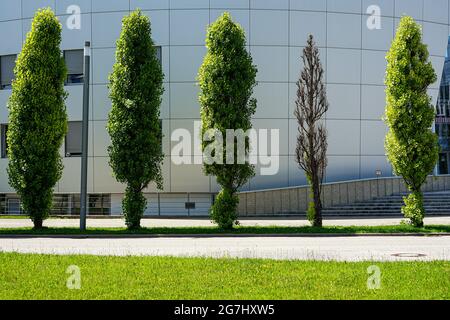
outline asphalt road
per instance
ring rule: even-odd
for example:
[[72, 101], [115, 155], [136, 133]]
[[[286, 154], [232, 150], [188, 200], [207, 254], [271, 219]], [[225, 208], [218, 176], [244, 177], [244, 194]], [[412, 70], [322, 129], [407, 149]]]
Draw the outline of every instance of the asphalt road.
[[0, 239], [0, 251], [9, 252], [52, 254], [79, 254], [124, 256], [133, 255], [194, 257], [212, 257], [263, 258], [286, 260], [325, 260], [348, 261], [411, 261], [450, 260], [450, 236], [417, 237], [407, 236], [398, 237], [386, 236], [362, 236], [360, 237], [253, 237], [199, 238], [192, 237], [176, 238], [130, 238], [108, 239], [41, 238], [21, 239]]

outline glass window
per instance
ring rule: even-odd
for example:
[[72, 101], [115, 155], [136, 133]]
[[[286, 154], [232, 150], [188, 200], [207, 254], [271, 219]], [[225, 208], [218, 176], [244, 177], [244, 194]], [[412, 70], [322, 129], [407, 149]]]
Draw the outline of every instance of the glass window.
[[68, 50], [64, 51], [64, 58], [66, 63], [67, 69], [67, 77], [66, 84], [79, 84], [83, 83], [84, 74], [83, 70], [84, 62], [84, 52], [81, 48], [81, 50]]
[[7, 208], [8, 214], [16, 215], [21, 214], [22, 214], [22, 211], [20, 199], [16, 198], [9, 198], [11, 199], [7, 199]]
[[109, 215], [110, 213], [111, 202], [110, 195], [108, 194], [90, 194], [88, 198], [89, 199], [88, 206], [89, 215]]
[[1, 143], [1, 158], [7, 158], [8, 151], [7, 138], [8, 125], [7, 124], [4, 124], [0, 125], [0, 131], [1, 137], [0, 135]]
[[14, 78], [14, 66], [15, 68], [16, 55], [6, 55], [0, 57], [0, 89], [7, 89], [11, 88], [12, 81]]
[[160, 46], [155, 46], [156, 52], [156, 54], [157, 58], [161, 65], [162, 65], [162, 47]]
[[68, 130], [65, 141], [65, 151], [66, 157], [78, 157], [82, 155], [82, 122], [80, 121], [68, 122]]

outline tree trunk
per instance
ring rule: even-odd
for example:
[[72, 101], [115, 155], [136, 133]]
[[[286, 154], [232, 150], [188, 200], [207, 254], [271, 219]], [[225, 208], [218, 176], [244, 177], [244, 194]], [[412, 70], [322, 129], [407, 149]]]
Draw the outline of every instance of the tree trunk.
[[414, 225], [418, 228], [422, 228], [424, 227], [424, 223], [425, 209], [423, 201], [423, 194], [421, 189], [420, 186], [417, 188], [413, 188], [416, 189], [412, 192], [420, 199], [419, 203], [416, 203], [417, 207], [418, 206], [421, 213], [421, 219], [415, 221]]
[[313, 196], [315, 213], [314, 217], [313, 226], [316, 227], [322, 227], [322, 206], [320, 194], [320, 186], [318, 178], [316, 174], [313, 178]]
[[35, 229], [42, 229], [43, 227], [43, 219], [41, 218], [36, 218], [33, 220], [34, 228]]

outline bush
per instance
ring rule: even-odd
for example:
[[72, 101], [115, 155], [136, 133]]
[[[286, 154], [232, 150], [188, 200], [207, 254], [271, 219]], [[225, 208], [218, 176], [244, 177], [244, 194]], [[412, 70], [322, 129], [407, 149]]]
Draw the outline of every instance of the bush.
[[416, 227], [423, 227], [423, 220], [425, 216], [425, 213], [423, 200], [423, 196], [421, 192], [413, 192], [408, 197], [404, 197], [404, 201], [405, 205], [402, 209], [402, 212], [405, 218], [409, 219], [410, 223], [411, 224]]
[[8, 170], [10, 184], [20, 196], [23, 208], [33, 221], [35, 228], [41, 228], [44, 220], [49, 216], [52, 203], [53, 188], [62, 175], [63, 164], [59, 151], [67, 130], [67, 117], [65, 103], [66, 94], [64, 90], [64, 83], [66, 76], [66, 66], [60, 51], [61, 34], [62, 26], [50, 8], [37, 11], [34, 17], [30, 31], [27, 35], [23, 48], [18, 57], [15, 69], [15, 80], [12, 85], [12, 94], [9, 101], [8, 154], [9, 159]]
[[213, 205], [210, 212], [212, 220], [218, 224], [220, 228], [227, 230], [232, 229], [236, 222], [237, 218], [237, 213], [236, 213], [239, 200], [238, 196], [234, 193], [227, 189], [222, 189], [217, 196]]
[[107, 128], [111, 138], [111, 144], [108, 149], [110, 159], [110, 163], [117, 181], [127, 184], [125, 196], [122, 203], [123, 211], [128, 228], [135, 229], [140, 227], [140, 220], [143, 215], [146, 205], [146, 201], [141, 191], [146, 188], [151, 181], [156, 182], [157, 188], [162, 189], [161, 164], [163, 160], [162, 145], [162, 137], [160, 123], [160, 107], [163, 90], [163, 75], [160, 63], [157, 58], [151, 34], [150, 20], [138, 10], [123, 18], [121, 37], [117, 42], [116, 59], [110, 79], [110, 97], [112, 101], [112, 107], [109, 117]]
[[124, 197], [122, 201], [123, 214], [124, 214], [126, 221], [126, 225], [132, 228], [138, 228], [140, 225], [140, 221], [146, 208], [147, 201], [142, 192], [132, 190], [130, 186], [127, 186]]

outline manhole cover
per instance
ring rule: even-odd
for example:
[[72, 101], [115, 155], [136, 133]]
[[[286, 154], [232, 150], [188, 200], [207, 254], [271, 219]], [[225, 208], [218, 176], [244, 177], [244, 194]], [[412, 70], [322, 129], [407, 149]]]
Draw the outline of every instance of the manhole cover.
[[395, 253], [397, 254], [392, 254], [392, 256], [403, 258], [415, 258], [426, 257], [426, 255], [425, 254], [415, 253]]

